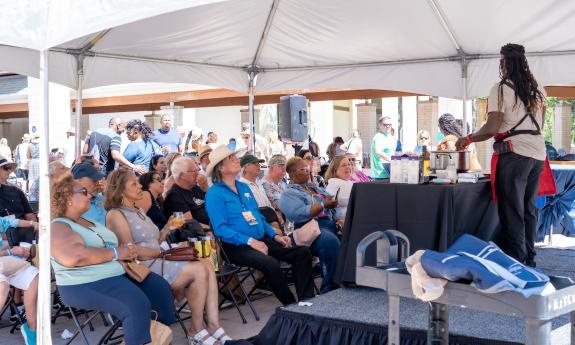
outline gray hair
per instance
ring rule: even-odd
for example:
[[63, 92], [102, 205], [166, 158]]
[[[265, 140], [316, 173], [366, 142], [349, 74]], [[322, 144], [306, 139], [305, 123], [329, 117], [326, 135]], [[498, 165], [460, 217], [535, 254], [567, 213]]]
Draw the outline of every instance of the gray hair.
[[186, 172], [189, 168], [189, 163], [191, 162], [195, 164], [195, 163], [191, 158], [187, 157], [177, 157], [172, 163], [170, 169], [174, 178], [174, 179], [178, 179], [181, 174]]
[[64, 167], [66, 166], [62, 163], [63, 162], [56, 160], [58, 161], [53, 161], [49, 163], [49, 170], [48, 174], [51, 176], [55, 174], [56, 172], [60, 167], [60, 165]]

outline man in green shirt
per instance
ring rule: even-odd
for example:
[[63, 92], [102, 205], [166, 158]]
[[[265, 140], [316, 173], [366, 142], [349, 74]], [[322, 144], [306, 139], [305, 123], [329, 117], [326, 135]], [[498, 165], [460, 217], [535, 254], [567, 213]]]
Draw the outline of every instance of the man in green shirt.
[[387, 179], [390, 177], [389, 172], [389, 168], [391, 161], [391, 157], [395, 150], [397, 143], [396, 139], [392, 136], [391, 132], [392, 125], [390, 117], [385, 116], [378, 120], [378, 131], [372, 139], [371, 150], [371, 177], [375, 179]]

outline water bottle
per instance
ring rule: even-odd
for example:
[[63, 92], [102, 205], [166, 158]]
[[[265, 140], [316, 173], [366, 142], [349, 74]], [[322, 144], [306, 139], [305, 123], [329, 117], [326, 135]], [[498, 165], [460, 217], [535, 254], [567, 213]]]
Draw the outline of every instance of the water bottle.
[[288, 236], [292, 234], [294, 230], [294, 223], [290, 220], [286, 220], [285, 224], [284, 225], [284, 232], [286, 236]]

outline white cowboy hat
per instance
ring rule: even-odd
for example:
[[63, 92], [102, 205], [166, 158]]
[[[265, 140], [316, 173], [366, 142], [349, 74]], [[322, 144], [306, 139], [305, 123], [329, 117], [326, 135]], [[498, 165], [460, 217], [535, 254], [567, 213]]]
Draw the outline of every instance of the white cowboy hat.
[[13, 168], [11, 168], [12, 170], [16, 169], [17, 165], [15, 162], [11, 161], [11, 159], [0, 156], [0, 167], [6, 166], [10, 166]]
[[205, 145], [200, 147], [198, 154], [198, 159], [201, 159], [204, 155], [209, 154], [213, 151], [212, 147], [209, 146], [209, 145]]
[[206, 170], [206, 174], [208, 177], [213, 175], [212, 174], [213, 170], [216, 165], [229, 156], [234, 154], [226, 145], [223, 145], [219, 146], [210, 153], [209, 158], [210, 162], [207, 167]]

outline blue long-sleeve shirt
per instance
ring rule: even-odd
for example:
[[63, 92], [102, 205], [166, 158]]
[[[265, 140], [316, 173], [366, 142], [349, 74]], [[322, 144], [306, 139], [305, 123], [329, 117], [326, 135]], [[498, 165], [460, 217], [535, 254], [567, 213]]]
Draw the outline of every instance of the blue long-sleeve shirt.
[[[237, 194], [228, 187], [225, 183], [221, 182], [216, 183], [210, 187], [206, 195], [206, 202], [205, 206], [211, 222], [211, 225], [215, 233], [223, 242], [238, 246], [246, 244], [250, 237], [259, 240], [263, 239], [266, 232], [272, 239], [276, 234], [272, 227], [268, 224], [260, 213], [257, 203], [248, 185], [238, 181], [234, 181], [238, 192]], [[251, 225], [246, 221], [242, 213], [246, 211], [251, 211], [258, 224]]]
[[[289, 184], [286, 190], [281, 195], [279, 205], [283, 214], [298, 227], [306, 223], [312, 219], [311, 214], [311, 208], [313, 204], [318, 203], [321, 199], [313, 198], [310, 193], [300, 185], [296, 184]], [[316, 194], [320, 194], [326, 197], [330, 195], [325, 190], [311, 183], [307, 183], [306, 186], [314, 190]], [[333, 211], [329, 210], [326, 210], [329, 216], [333, 216]]]

